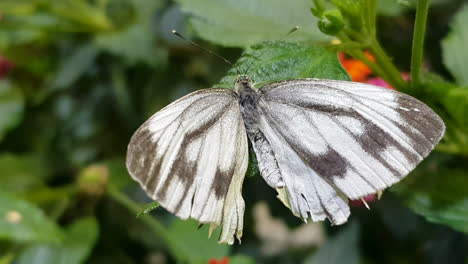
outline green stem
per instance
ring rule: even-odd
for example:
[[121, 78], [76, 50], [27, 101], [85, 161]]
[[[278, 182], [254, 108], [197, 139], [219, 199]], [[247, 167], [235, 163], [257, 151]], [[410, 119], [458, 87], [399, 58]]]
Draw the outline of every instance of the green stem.
[[426, 30], [426, 26], [429, 6], [429, 0], [418, 0], [416, 12], [416, 19], [414, 28], [412, 48], [411, 67], [411, 71], [412, 89], [419, 89], [421, 81], [420, 78], [421, 67], [423, 58], [424, 46], [424, 42]]
[[370, 33], [370, 35], [374, 38], [376, 34], [376, 0], [367, 0], [365, 5], [364, 7], [364, 11], [363, 18], [364, 16], [366, 30]]
[[[164, 243], [168, 248], [172, 254], [172, 256], [177, 259], [177, 263], [188, 263], [188, 258], [182, 252], [178, 247], [176, 243], [172, 240], [168, 232], [166, 227], [153, 217], [149, 215], [143, 215], [138, 218], [145, 222], [158, 237], [163, 240]], [[108, 195], [127, 209], [136, 216], [141, 210], [141, 206], [137, 203], [133, 201], [113, 186], [108, 186]]]
[[376, 64], [380, 67], [381, 71], [385, 73], [385, 76], [382, 76], [386, 81], [396, 89], [404, 91], [407, 86], [404, 80], [402, 79], [400, 71], [396, 68], [391, 59], [386, 53], [381, 46], [378, 41], [374, 38], [371, 45], [370, 49], [376, 60]]
[[372, 36], [364, 36], [363, 37], [361, 33], [348, 31], [347, 32], [336, 35], [341, 39], [344, 44], [353, 42], [349, 35], [350, 35], [359, 41], [363, 45], [363, 49], [369, 49], [376, 59], [375, 63], [368, 59], [365, 55], [362, 49], [358, 50], [346, 50], [346, 52], [353, 57], [360, 60], [372, 69], [373, 72], [385, 80], [391, 85], [397, 89], [404, 92], [407, 86], [404, 80], [402, 79], [400, 71], [396, 68], [391, 59], [386, 53], [380, 45], [376, 38]]

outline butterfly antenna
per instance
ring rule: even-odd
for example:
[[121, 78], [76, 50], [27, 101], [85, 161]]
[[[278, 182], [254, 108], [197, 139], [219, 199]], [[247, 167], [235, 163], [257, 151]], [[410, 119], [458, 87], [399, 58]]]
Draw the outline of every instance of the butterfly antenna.
[[236, 67], [235, 68], [234, 64], [225, 58], [213, 52], [212, 51], [201, 46], [195, 42], [182, 36], [182, 35], [175, 30], [172, 30], [172, 33], [178, 37], [188, 42], [194, 46], [202, 50], [211, 54], [220, 59], [232, 67], [234, 67], [238, 74], [240, 75], [240, 73]]
[[[288, 37], [289, 35], [293, 33], [299, 29], [299, 26], [296, 26], [294, 27], [287, 33], [281, 38], [277, 41], [282, 41]], [[263, 56], [268, 50], [269, 49], [264, 50], [259, 56], [255, 56], [257, 59]], [[253, 64], [253, 60], [248, 66], [245, 72], [243, 73], [246, 74], [250, 68]]]

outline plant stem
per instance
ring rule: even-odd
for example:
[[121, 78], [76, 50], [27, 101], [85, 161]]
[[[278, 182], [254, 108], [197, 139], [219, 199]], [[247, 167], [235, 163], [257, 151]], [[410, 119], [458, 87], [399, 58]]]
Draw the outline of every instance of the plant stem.
[[[178, 247], [176, 243], [172, 240], [164, 225], [160, 223], [157, 219], [148, 215], [143, 215], [138, 218], [145, 222], [158, 237], [162, 239], [167, 246], [170, 251], [172, 255], [177, 261], [177, 263], [188, 263], [188, 258], [182, 252]], [[136, 216], [141, 210], [141, 206], [135, 202], [130, 199], [116, 188], [110, 185], [108, 188], [108, 195], [127, 209]]]
[[366, 29], [374, 39], [376, 32], [376, 0], [367, 0], [363, 10], [364, 12], [363, 17], [364, 15], [364, 20], [366, 21], [365, 26], [367, 27]]
[[416, 12], [416, 18], [413, 35], [412, 51], [411, 64], [411, 71], [412, 89], [419, 89], [421, 80], [420, 79], [420, 75], [424, 49], [424, 42], [426, 30], [426, 26], [429, 6], [429, 0], [418, 0]]
[[381, 71], [385, 73], [384, 78], [387, 82], [395, 88], [399, 90], [405, 90], [407, 85], [402, 78], [399, 70], [395, 66], [392, 62], [391, 58], [388, 56], [379, 43], [374, 37], [370, 48], [372, 53], [375, 57], [376, 63], [381, 69]]

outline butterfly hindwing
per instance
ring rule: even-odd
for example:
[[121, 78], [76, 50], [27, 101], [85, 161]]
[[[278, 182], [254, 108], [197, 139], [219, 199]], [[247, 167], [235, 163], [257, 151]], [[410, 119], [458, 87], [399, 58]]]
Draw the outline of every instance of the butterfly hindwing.
[[248, 148], [246, 134], [239, 108], [237, 96], [232, 90], [222, 89], [205, 89], [190, 94], [174, 102], [155, 114], [142, 125], [134, 134], [128, 146], [127, 157], [127, 168], [131, 175], [153, 199], [158, 201], [162, 206], [182, 219], [193, 218], [203, 223], [210, 223], [216, 226], [223, 222], [223, 232], [220, 239], [232, 244], [233, 234], [241, 231], [244, 208], [244, 202], [241, 196], [241, 187], [248, 163]]
[[443, 136], [445, 128], [443, 122], [429, 107], [412, 97], [395, 91], [375, 86], [351, 82], [313, 79], [300, 79], [269, 84], [260, 88], [258, 106], [261, 113], [260, 126], [271, 144], [283, 176], [293, 213], [306, 219], [309, 213], [314, 221], [327, 217], [335, 224], [340, 224], [346, 221], [349, 214], [349, 209], [341, 194], [351, 199], [357, 199], [384, 189], [401, 180], [430, 152]]

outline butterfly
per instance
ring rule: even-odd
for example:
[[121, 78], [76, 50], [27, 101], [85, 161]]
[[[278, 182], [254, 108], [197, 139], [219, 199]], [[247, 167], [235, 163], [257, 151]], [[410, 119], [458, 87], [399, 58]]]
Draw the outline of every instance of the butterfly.
[[267, 184], [278, 191], [280, 200], [288, 206], [294, 215], [304, 220], [321, 221], [327, 219], [335, 226], [346, 222], [350, 214], [347, 199], [358, 199], [385, 189], [401, 180], [428, 155], [444, 134], [445, 126], [440, 117], [426, 105], [413, 97], [393, 90], [362, 83], [320, 79], [295, 79], [270, 83], [257, 88], [247, 75], [238, 75], [233, 89], [205, 89], [193, 92], [173, 102], [149, 118], [133, 135], [128, 146], [126, 164], [128, 171], [152, 199], [156, 200], [170, 212], [183, 219], [192, 218], [211, 226], [210, 230], [222, 225], [219, 242], [231, 244], [242, 236], [245, 205], [241, 194], [243, 181], [248, 166], [249, 140], [257, 159], [260, 174]]

